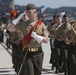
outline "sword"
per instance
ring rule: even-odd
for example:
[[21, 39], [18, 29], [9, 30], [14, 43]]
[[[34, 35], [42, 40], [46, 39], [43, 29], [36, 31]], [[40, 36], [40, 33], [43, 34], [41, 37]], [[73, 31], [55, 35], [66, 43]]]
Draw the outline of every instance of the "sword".
[[19, 70], [17, 75], [20, 75], [20, 73], [22, 69], [24, 62], [26, 58], [27, 52], [28, 54], [28, 50], [27, 48], [25, 55], [23, 59]]

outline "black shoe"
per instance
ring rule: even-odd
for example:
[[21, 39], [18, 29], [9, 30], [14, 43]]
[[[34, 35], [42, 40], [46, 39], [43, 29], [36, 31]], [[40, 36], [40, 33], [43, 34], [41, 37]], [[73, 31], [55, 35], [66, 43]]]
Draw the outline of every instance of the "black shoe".
[[57, 68], [55, 72], [57, 75], [59, 72], [59, 70]]
[[13, 65], [12, 68], [15, 68], [15, 65]]
[[55, 69], [54, 68], [54, 66], [52, 66], [51, 70]]
[[67, 68], [64, 74], [65, 75], [69, 75], [68, 72]]
[[68, 73], [66, 72], [64, 72], [64, 75], [68, 75]]
[[63, 73], [63, 70], [61, 69], [58, 70], [60, 71], [58, 72]]

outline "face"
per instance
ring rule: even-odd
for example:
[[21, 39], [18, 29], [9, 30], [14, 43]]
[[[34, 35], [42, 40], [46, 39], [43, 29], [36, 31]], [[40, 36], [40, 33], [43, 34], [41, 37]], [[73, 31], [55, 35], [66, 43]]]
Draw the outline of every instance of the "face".
[[25, 14], [22, 19], [25, 21], [29, 20], [29, 19], [26, 13]]
[[26, 12], [29, 18], [29, 20], [33, 22], [37, 20], [37, 16], [36, 9], [30, 9], [32, 10], [27, 10]]
[[62, 18], [60, 17], [59, 18], [58, 16], [57, 21], [59, 25], [62, 21]]
[[57, 18], [54, 18], [54, 23], [57, 23]]
[[69, 22], [69, 18], [68, 17], [64, 17], [66, 18], [63, 18], [63, 23], [65, 23]]

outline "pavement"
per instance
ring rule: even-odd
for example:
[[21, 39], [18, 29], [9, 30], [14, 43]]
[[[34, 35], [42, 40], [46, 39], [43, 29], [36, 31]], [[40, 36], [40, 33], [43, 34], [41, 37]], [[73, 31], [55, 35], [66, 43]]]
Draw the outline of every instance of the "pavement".
[[[4, 43], [0, 43], [0, 75], [16, 75], [15, 70], [14, 72], [14, 68], [12, 68], [13, 64], [12, 63], [12, 57], [11, 56], [12, 50], [10, 49], [7, 50], [6, 47], [5, 42]], [[49, 63], [51, 51], [50, 46], [50, 42], [46, 43], [48, 44], [42, 44], [42, 48], [44, 52], [44, 59], [43, 64], [42, 75], [65, 75], [63, 73], [61, 74], [55, 74], [55, 69], [53, 70], [51, 70], [51, 66], [53, 66]], [[5, 39], [3, 40], [5, 41]]]
[[12, 57], [11, 56], [5, 48], [4, 49], [2, 42], [0, 45], [0, 75], [16, 75], [16, 74], [13, 68], [11, 67], [13, 66], [12, 61]]

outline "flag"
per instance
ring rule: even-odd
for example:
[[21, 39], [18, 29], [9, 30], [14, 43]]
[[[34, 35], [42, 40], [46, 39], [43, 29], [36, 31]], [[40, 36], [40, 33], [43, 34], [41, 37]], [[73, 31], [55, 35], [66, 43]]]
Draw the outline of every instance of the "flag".
[[11, 8], [10, 13], [12, 19], [15, 18], [18, 12], [18, 10], [17, 9], [13, 10]]
[[43, 13], [46, 9], [44, 5], [42, 5], [41, 8], [41, 13]]

